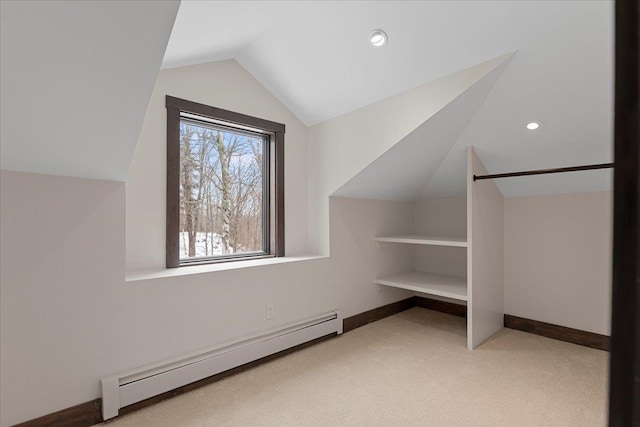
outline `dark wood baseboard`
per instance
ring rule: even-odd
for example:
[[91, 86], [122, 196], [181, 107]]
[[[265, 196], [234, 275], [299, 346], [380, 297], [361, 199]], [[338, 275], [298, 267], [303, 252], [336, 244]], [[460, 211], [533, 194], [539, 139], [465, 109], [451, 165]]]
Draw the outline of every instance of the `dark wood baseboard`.
[[[410, 298], [370, 310], [344, 319], [343, 324], [343, 332], [347, 332], [370, 323], [401, 312], [416, 306], [461, 317], [466, 317], [466, 306], [415, 296]], [[505, 315], [505, 327], [515, 329], [585, 346], [609, 351], [609, 337], [602, 335], [509, 315]], [[94, 400], [35, 419], [15, 425], [14, 427], [89, 427], [102, 422], [102, 399], [98, 398]], [[325, 336], [218, 374], [187, 385], [120, 409], [120, 416], [195, 389], [249, 369], [259, 365], [334, 337], [336, 333]]]
[[[93, 400], [46, 415], [42, 417], [18, 424], [13, 427], [89, 427], [102, 422], [102, 398]], [[173, 390], [131, 405], [121, 408], [118, 414], [123, 415], [195, 389], [246, 370], [264, 363], [310, 346], [335, 336], [335, 334], [331, 334], [249, 363], [178, 388]], [[370, 310], [344, 319], [343, 326], [344, 333], [349, 331], [416, 306], [416, 301], [414, 297]]]
[[414, 296], [415, 304], [416, 306], [453, 315], [466, 318], [467, 312], [467, 306], [433, 299], [424, 297]]
[[[118, 415], [123, 415], [151, 405], [209, 384], [294, 352], [311, 346], [337, 336], [333, 333], [296, 346], [226, 371], [206, 378], [134, 404], [121, 408]], [[49, 414], [42, 417], [18, 424], [12, 427], [89, 427], [103, 422], [102, 415], [102, 398], [94, 400]]]
[[370, 323], [398, 313], [411, 308], [415, 306], [415, 301], [413, 297], [403, 300], [376, 308], [350, 317], [344, 318], [343, 323], [343, 332], [347, 332]]
[[102, 399], [99, 398], [94, 400], [87, 402], [68, 408], [46, 415], [42, 417], [21, 423], [13, 427], [88, 427], [102, 422]]
[[[13, 426], [15, 427], [89, 427], [102, 422], [102, 398], [94, 400]], [[337, 335], [331, 334], [291, 348], [221, 373], [175, 389], [120, 409], [119, 415], [124, 415], [187, 392], [249, 369], [269, 361], [313, 345]], [[420, 297], [413, 297], [377, 308], [343, 319], [343, 332], [347, 332], [370, 323], [398, 313], [411, 308], [417, 305], [434, 310], [452, 314], [460, 315], [460, 310], [450, 307], [448, 303]], [[466, 312], [466, 307], [463, 307], [464, 311], [463, 316]]]
[[535, 334], [567, 342], [602, 350], [609, 351], [609, 347], [610, 337], [608, 336], [561, 326], [505, 314], [504, 317], [504, 325], [505, 327]]

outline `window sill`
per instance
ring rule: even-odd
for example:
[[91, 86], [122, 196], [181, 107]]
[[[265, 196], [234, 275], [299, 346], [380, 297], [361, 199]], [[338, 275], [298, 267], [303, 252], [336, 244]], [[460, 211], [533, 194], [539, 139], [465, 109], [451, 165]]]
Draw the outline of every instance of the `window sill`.
[[186, 266], [177, 268], [126, 273], [125, 282], [131, 282], [192, 275], [223, 271], [234, 270], [256, 267], [320, 259], [327, 257], [320, 255], [308, 255], [306, 256], [267, 258], [211, 264]]

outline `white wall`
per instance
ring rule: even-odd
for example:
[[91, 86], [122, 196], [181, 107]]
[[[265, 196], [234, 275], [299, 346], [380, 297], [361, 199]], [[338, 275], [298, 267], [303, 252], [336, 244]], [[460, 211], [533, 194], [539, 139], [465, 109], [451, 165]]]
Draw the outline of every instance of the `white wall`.
[[181, 1], [88, 1], [76, 2], [47, 0], [43, 1], [0, 1], [0, 113], [1, 123], [0, 168], [9, 170], [118, 181], [124, 182], [152, 89], [173, 25]]
[[469, 300], [467, 316], [467, 345], [469, 349], [475, 348], [503, 327], [504, 321], [504, 199], [494, 180], [474, 181], [474, 175], [484, 175], [488, 173], [473, 147], [467, 147], [467, 205], [468, 265], [467, 270], [468, 274], [467, 289]]
[[[287, 127], [286, 151], [287, 207], [287, 254], [306, 250], [306, 129], [234, 61], [161, 71], [126, 185], [117, 183], [2, 171], [1, 274], [1, 426], [8, 426], [99, 397], [99, 378], [230, 340], [336, 308], [348, 316], [411, 296], [409, 291], [376, 288], [373, 277], [407, 269], [411, 258], [402, 247], [379, 250], [372, 239], [375, 235], [391, 232], [408, 232], [414, 218], [411, 203], [339, 199], [331, 203], [332, 257], [223, 271], [144, 280], [126, 281], [125, 276], [133, 271], [158, 269], [164, 265], [164, 158], [165, 130], [163, 97], [165, 93], [286, 123]], [[265, 320], [265, 305], [273, 302], [277, 318]]]
[[[607, 335], [610, 331], [612, 208], [611, 191], [547, 196], [525, 196], [504, 198], [504, 312], [508, 314]], [[466, 236], [466, 202], [462, 199], [435, 199], [415, 203], [415, 233]], [[465, 253], [454, 248], [415, 247], [416, 269], [462, 276], [466, 275]], [[459, 305], [460, 301], [448, 300]]]
[[[420, 235], [437, 236], [466, 237], [467, 215], [466, 199], [435, 199], [416, 202], [414, 206], [414, 219], [415, 233]], [[467, 248], [430, 246], [426, 245], [415, 245], [414, 249], [416, 270], [421, 271], [465, 277], [467, 276]], [[460, 304], [458, 300], [451, 301]]]
[[[405, 247], [377, 249], [372, 236], [391, 232], [406, 233], [414, 217], [411, 203], [342, 199], [331, 201], [332, 257], [273, 265], [150, 280], [125, 281], [125, 188], [119, 183], [2, 171], [0, 178], [1, 214], [0, 289], [1, 313], [0, 374], [1, 378], [0, 423], [3, 427], [34, 418], [99, 397], [99, 378], [192, 351], [337, 308], [349, 316], [411, 296], [411, 292], [395, 289], [378, 289], [373, 283], [373, 277], [408, 269], [412, 258]], [[275, 303], [276, 319], [265, 320], [265, 305]]]
[[126, 218], [127, 230], [127, 272], [165, 269], [166, 156], [166, 119], [165, 96], [169, 95], [286, 124], [285, 145], [285, 242], [286, 254], [290, 256], [307, 253], [307, 128], [234, 60], [224, 61], [160, 71], [158, 76], [127, 178], [126, 198], [127, 202]]
[[313, 252], [327, 254], [329, 249], [328, 232], [328, 197], [382, 154], [439, 111], [457, 97], [505, 61], [509, 55], [504, 55], [466, 69], [335, 118], [309, 128], [309, 185], [309, 242]]
[[[373, 236], [390, 233], [409, 233], [414, 227], [413, 203], [329, 198], [327, 192], [315, 192], [313, 188], [334, 189], [395, 140], [391, 136], [411, 127], [401, 114], [392, 116], [398, 123], [387, 122], [378, 148], [369, 149], [369, 141], [350, 139], [353, 146], [342, 152], [333, 137], [342, 128], [356, 130], [380, 120], [385, 111], [370, 115], [362, 113], [313, 130], [312, 147], [306, 147], [305, 128], [233, 61], [161, 72], [129, 174], [126, 192], [123, 184], [2, 171], [0, 179], [2, 212], [0, 226], [1, 373], [0, 425], [4, 427], [99, 397], [99, 378], [336, 308], [348, 316], [410, 296], [411, 292], [373, 285], [373, 277], [409, 269], [414, 257], [406, 245], [374, 245]], [[305, 252], [307, 231], [319, 236], [312, 221], [307, 228], [307, 206], [328, 206], [313, 213], [316, 219], [331, 225], [331, 258], [149, 280], [125, 281], [127, 272], [162, 268], [164, 261], [164, 92], [281, 122], [287, 124], [287, 254]], [[519, 228], [553, 225], [556, 216], [594, 208], [591, 220], [555, 228], [553, 235], [561, 237], [564, 229], [573, 231], [563, 239], [568, 242], [588, 231], [582, 239], [589, 272], [605, 270], [608, 262], [607, 238], [609, 205], [603, 202], [569, 204], [555, 203], [539, 211], [539, 218], [518, 210], [519, 202], [505, 203], [505, 234], [515, 231], [505, 238], [506, 261], [537, 277], [543, 273], [518, 260], [529, 260], [519, 241], [531, 241]], [[602, 289], [602, 280], [584, 275], [573, 280], [563, 296], [557, 277], [542, 289], [579, 310], [592, 310], [598, 319], [608, 319], [608, 289]], [[549, 299], [531, 297], [534, 283], [522, 273], [510, 271], [505, 299], [508, 313], [561, 324], [564, 319], [556, 320], [557, 307], [544, 311]], [[569, 254], [561, 273], [584, 267], [576, 254]], [[422, 101], [408, 93], [396, 107], [409, 110]], [[275, 303], [276, 319], [265, 320], [265, 304]], [[592, 304], [583, 304], [585, 297], [575, 288], [579, 279], [583, 293], [586, 282]], [[307, 167], [315, 170], [307, 195]], [[544, 254], [549, 239], [534, 248]], [[568, 326], [581, 327], [582, 323], [569, 322]], [[583, 329], [599, 331], [586, 324]]]
[[98, 396], [97, 376], [109, 366], [121, 366], [126, 359], [139, 353], [140, 349], [130, 348], [126, 333], [141, 330], [140, 320], [131, 322], [131, 313], [126, 313], [127, 291], [124, 286], [124, 183], [1, 171], [0, 176], [0, 266], [1, 341], [0, 346], [0, 425], [7, 426], [92, 399]]
[[331, 197], [330, 202], [331, 244], [331, 261], [326, 265], [327, 269], [318, 272], [323, 282], [330, 282], [334, 287], [323, 286], [326, 292], [337, 292], [346, 316], [352, 315], [376, 307], [411, 296], [413, 292], [373, 284], [375, 278], [382, 276], [411, 270], [413, 263], [412, 248], [408, 245], [379, 245], [374, 240], [374, 236], [396, 234], [407, 234], [411, 231], [413, 216], [413, 204], [408, 202], [339, 198]]
[[505, 295], [505, 313], [517, 316], [607, 335], [610, 335], [612, 212], [612, 192], [594, 192], [590, 193], [505, 198], [504, 205]]

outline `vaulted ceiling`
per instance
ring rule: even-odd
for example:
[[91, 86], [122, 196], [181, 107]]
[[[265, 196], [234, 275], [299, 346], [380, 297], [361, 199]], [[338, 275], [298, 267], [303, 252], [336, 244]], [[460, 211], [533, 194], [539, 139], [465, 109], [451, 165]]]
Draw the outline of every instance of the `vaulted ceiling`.
[[[229, 58], [234, 58], [308, 125], [313, 125], [507, 53], [517, 52], [488, 88], [474, 89], [427, 121], [376, 162], [386, 176], [395, 176], [398, 181], [375, 186], [376, 168], [373, 164], [335, 194], [363, 197], [407, 199], [407, 182], [421, 182], [420, 197], [454, 197], [464, 193], [465, 146], [474, 145], [489, 171], [496, 172], [609, 162], [612, 156], [613, 88], [613, 1], [551, 1], [543, 0], [522, 2], [492, 1], [456, 1], [286, 2], [252, 1], [182, 2], [162, 66], [167, 68]], [[518, 179], [497, 182], [505, 195], [534, 194], [603, 190], [611, 188], [610, 170]], [[410, 144], [429, 162], [424, 163], [419, 177], [395, 157]], [[390, 43], [382, 48], [372, 48], [366, 35], [375, 27], [387, 31]], [[526, 131], [525, 124], [533, 119], [544, 123], [537, 132]], [[444, 115], [455, 128], [443, 129]], [[425, 146], [412, 141], [419, 134]]]
[[[432, 116], [420, 125], [333, 193], [335, 196], [409, 201], [429, 198], [425, 194], [428, 185], [444, 160], [450, 155], [451, 151], [493, 88], [511, 59], [510, 54], [496, 59], [496, 64], [487, 71], [475, 82], [461, 89], [461, 94], [451, 100]], [[466, 188], [466, 166], [464, 162], [456, 171], [451, 182], [446, 182], [450, 186], [444, 191], [447, 196], [464, 196]], [[477, 69], [486, 68], [485, 63], [465, 71], [478, 74]], [[442, 84], [454, 84], [442, 80]]]
[[1, 85], [1, 169], [118, 181], [125, 181], [149, 100], [179, 4], [175, 1], [140, 1], [120, 2], [100, 1], [1, 1], [0, 73]]
[[[374, 163], [397, 169], [397, 188], [410, 179], [421, 184], [420, 197], [448, 197], [460, 194], [464, 187], [464, 147], [473, 144], [490, 172], [565, 166], [611, 161], [613, 102], [613, 1], [604, 1], [260, 1], [182, 1], [178, 11], [178, 2], [131, 1], [127, 2], [2, 1], [0, 76], [2, 80], [1, 168], [6, 169], [124, 181], [160, 63], [166, 68], [234, 58], [309, 127], [510, 52], [517, 52], [492, 76], [483, 79], [436, 115], [428, 119]], [[610, 170], [501, 181], [499, 186], [505, 195], [602, 190], [610, 188]], [[404, 146], [414, 146], [430, 159], [420, 175], [409, 177], [401, 162], [392, 160]], [[387, 47], [371, 48], [367, 36], [374, 27], [384, 29], [390, 37]], [[340, 190], [349, 195], [388, 198], [381, 188], [377, 194], [363, 184]], [[541, 130], [529, 133], [523, 126], [532, 119], [544, 122]], [[369, 181], [356, 177], [351, 184]], [[418, 135], [425, 147], [416, 143]], [[443, 122], [455, 127], [444, 129]]]

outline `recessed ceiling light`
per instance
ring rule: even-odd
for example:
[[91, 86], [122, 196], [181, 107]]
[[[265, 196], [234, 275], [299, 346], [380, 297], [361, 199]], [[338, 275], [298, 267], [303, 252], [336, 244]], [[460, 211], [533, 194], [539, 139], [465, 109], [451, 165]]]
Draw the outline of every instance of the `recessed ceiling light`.
[[538, 121], [534, 121], [527, 123], [526, 128], [529, 130], [536, 130], [542, 127], [542, 123]]
[[387, 42], [388, 38], [386, 33], [383, 31], [379, 29], [375, 29], [370, 33], [369, 38], [370, 43], [375, 47], [380, 47], [384, 46]]

